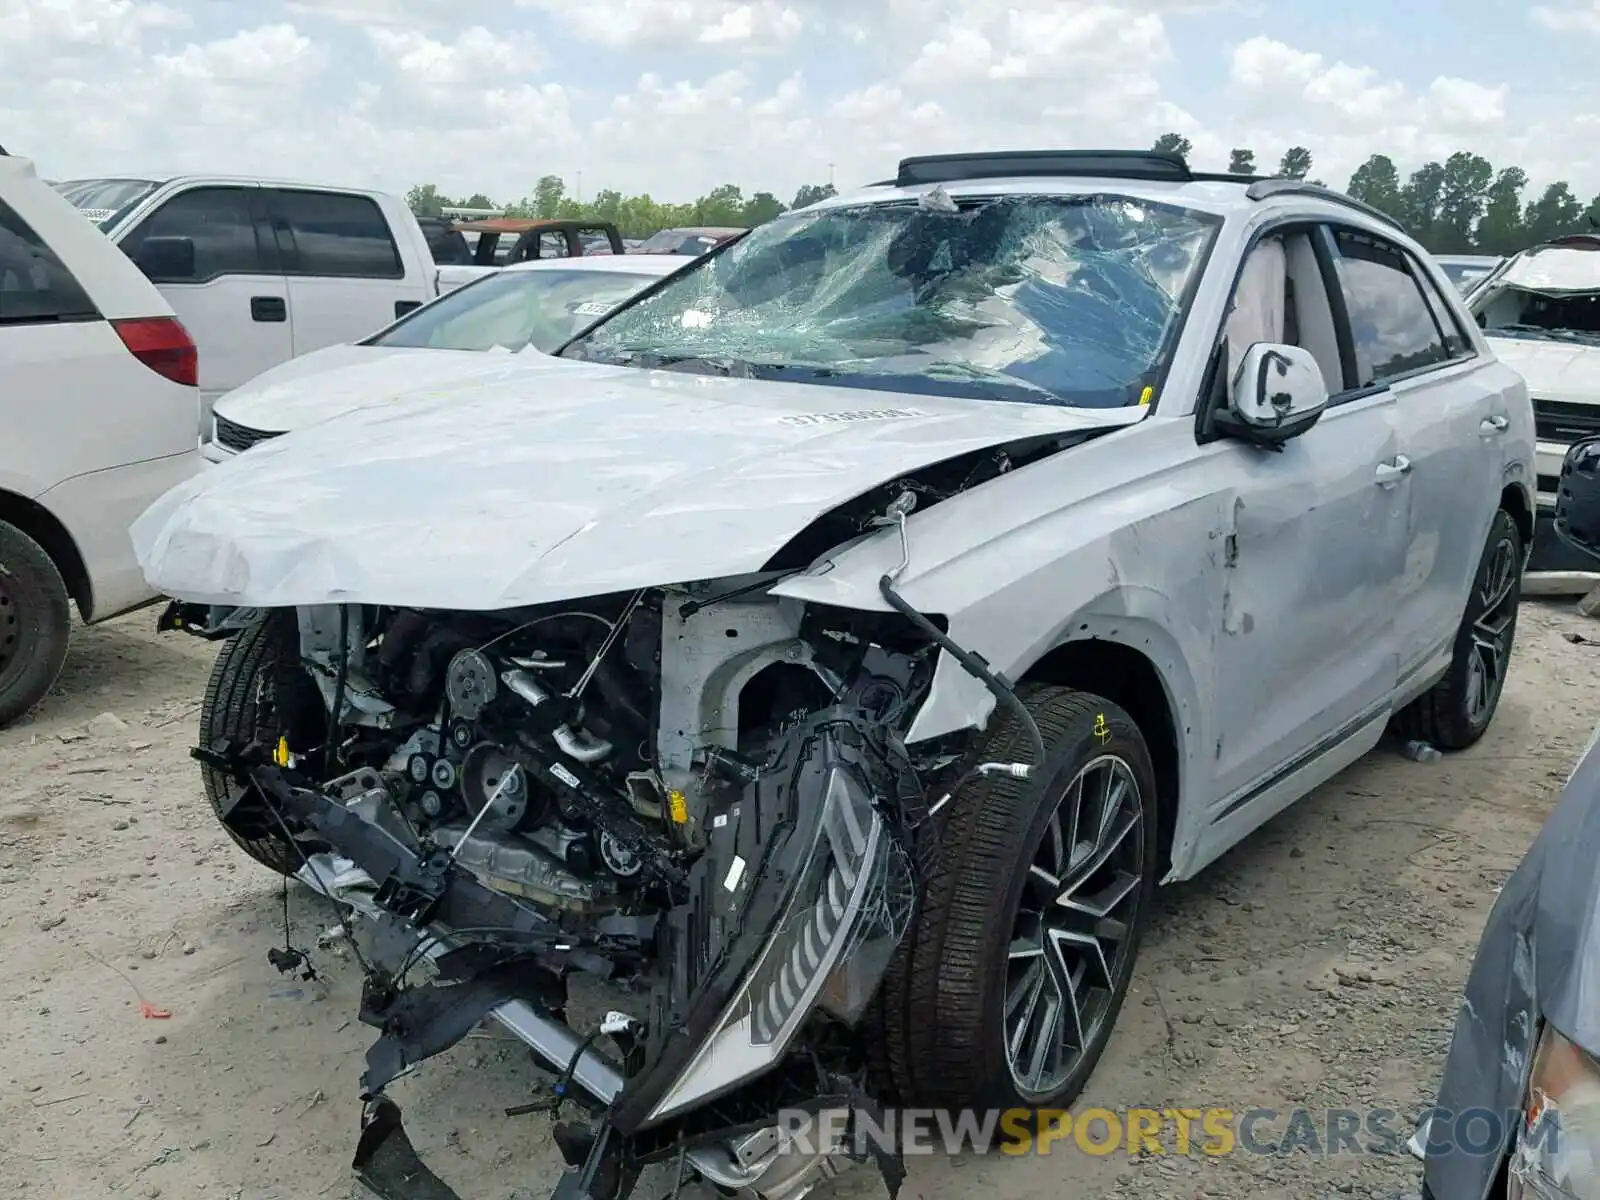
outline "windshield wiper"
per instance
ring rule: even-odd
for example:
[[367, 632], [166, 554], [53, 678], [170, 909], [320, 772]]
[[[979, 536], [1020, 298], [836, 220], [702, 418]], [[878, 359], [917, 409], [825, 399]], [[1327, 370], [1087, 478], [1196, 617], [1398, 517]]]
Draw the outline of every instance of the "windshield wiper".
[[629, 361], [628, 365], [635, 365], [654, 369], [682, 371], [686, 373], [706, 373], [747, 378], [755, 377], [750, 363], [740, 359], [728, 357], [717, 357], [683, 354], [660, 354], [642, 353]]

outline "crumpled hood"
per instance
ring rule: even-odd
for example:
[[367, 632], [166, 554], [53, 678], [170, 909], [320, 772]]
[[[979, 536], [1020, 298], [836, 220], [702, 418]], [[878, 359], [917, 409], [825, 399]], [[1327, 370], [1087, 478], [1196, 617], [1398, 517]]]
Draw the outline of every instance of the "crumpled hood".
[[1583, 403], [1600, 403], [1600, 346], [1584, 346], [1560, 342], [1490, 336], [1488, 340], [1498, 358], [1524, 377], [1531, 396], [1537, 399]]
[[816, 516], [886, 480], [962, 453], [1022, 438], [1136, 423], [1146, 409], [1084, 410], [592, 366], [582, 371], [528, 371], [462, 388], [440, 385], [391, 404], [365, 407], [254, 448], [168, 492], [132, 525], [132, 543], [149, 583], [163, 594], [194, 602], [254, 606], [366, 603], [468, 610], [486, 610], [754, 571]]
[[[1462, 998], [1437, 1100], [1437, 1108], [1459, 1114], [1478, 1108], [1496, 1114], [1520, 1109], [1536, 1031], [1545, 1020], [1593, 1057], [1600, 1058], [1600, 732], [1599, 728], [1524, 861], [1504, 884], [1486, 925]], [[1423, 1175], [1432, 1194], [1441, 1199], [1485, 1196], [1500, 1164], [1498, 1146], [1483, 1154], [1446, 1146], [1447, 1137], [1431, 1137]]]
[[521, 369], [561, 364], [571, 369], [583, 365], [556, 359], [531, 350], [526, 353], [453, 351], [340, 344], [314, 351], [271, 368], [217, 400], [215, 414], [250, 429], [280, 433], [320, 422], [368, 404], [386, 402], [412, 391], [444, 381], [496, 376]]

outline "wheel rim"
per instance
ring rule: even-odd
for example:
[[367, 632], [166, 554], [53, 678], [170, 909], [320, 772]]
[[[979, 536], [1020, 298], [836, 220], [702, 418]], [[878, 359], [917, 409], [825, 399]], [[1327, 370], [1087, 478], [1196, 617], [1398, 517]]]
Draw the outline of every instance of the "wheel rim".
[[1516, 548], [1511, 538], [1501, 538], [1494, 547], [1478, 594], [1480, 614], [1473, 623], [1467, 670], [1466, 706], [1468, 719], [1475, 725], [1487, 719], [1503, 687], [1509, 658], [1511, 630], [1517, 610], [1516, 581]]
[[0, 675], [4, 674], [16, 657], [21, 633], [21, 616], [18, 603], [6, 585], [6, 575], [0, 571]]
[[1144, 832], [1142, 796], [1133, 770], [1119, 756], [1103, 754], [1083, 766], [1058, 797], [1026, 876], [1020, 907], [1011, 934], [1003, 1024], [1008, 1064], [1017, 1090], [1027, 1098], [1046, 1098], [1061, 1088], [1111, 1015], [1113, 996], [1130, 965], [1131, 939], [1143, 890]]

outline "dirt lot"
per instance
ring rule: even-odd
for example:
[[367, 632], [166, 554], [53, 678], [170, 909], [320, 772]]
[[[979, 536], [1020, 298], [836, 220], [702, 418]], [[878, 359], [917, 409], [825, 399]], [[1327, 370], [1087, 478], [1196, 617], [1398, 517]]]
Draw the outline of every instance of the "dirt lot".
[[[267, 947], [281, 941], [282, 893], [272, 877], [236, 852], [212, 821], [187, 754], [212, 647], [181, 635], [155, 636], [148, 611], [79, 635], [57, 691], [29, 721], [0, 734], [0, 929], [8, 963], [0, 993], [0, 1174], [14, 1194], [70, 1199], [106, 1194], [256, 1200], [348, 1196], [358, 1077], [371, 1032], [354, 1020], [359, 977], [352, 963], [327, 950], [316, 956], [324, 984], [282, 978], [266, 962]], [[1193, 883], [1167, 891], [1118, 1032], [1084, 1102], [1099, 1106], [1270, 1108], [1386, 1107], [1410, 1114], [1432, 1097], [1460, 984], [1497, 887], [1524, 852], [1600, 714], [1593, 649], [1563, 635], [1597, 628], [1567, 609], [1524, 605], [1513, 676], [1491, 735], [1472, 752], [1425, 765], [1385, 748], [1279, 818]], [[916, 1158], [903, 1194], [908, 1200], [1137, 1194], [1148, 1198], [1394, 1196], [1415, 1192], [1416, 1166], [1402, 1156], [1089, 1156], [1066, 1143], [1049, 1156]], [[483, 1032], [394, 1088], [423, 1156], [469, 1198], [547, 1197], [559, 1165], [543, 1118], [502, 1115], [546, 1081], [517, 1044]], [[818, 1200], [883, 1195], [875, 1174], [860, 1168], [823, 1187]], [[298, 945], [328, 921], [307, 893], [293, 892]], [[171, 1017], [142, 1015], [141, 1001]], [[646, 1200], [668, 1189], [653, 1179]]]

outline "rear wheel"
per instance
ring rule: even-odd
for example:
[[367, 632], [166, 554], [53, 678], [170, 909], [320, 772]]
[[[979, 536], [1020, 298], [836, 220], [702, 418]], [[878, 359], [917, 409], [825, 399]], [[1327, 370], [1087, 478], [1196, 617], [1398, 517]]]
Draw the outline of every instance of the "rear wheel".
[[[1153, 763], [1141, 733], [1128, 714], [1102, 698], [1061, 688], [1033, 687], [1021, 692], [1048, 747], [1045, 767], [1033, 779], [981, 778], [959, 789], [941, 814], [941, 869], [927, 884], [917, 921], [887, 976], [878, 1006], [877, 1059], [880, 1086], [900, 1104], [946, 1108], [1061, 1108], [1081, 1092], [1105, 1047], [1128, 988], [1157, 877], [1157, 804]], [[975, 752], [974, 761], [1016, 761], [1029, 753], [1021, 724], [1003, 710]]]
[[[256, 741], [275, 746], [281, 736], [287, 738], [291, 749], [301, 751], [317, 746], [324, 734], [315, 716], [322, 703], [314, 682], [299, 664], [297, 625], [293, 611], [270, 612], [223, 643], [206, 689], [200, 714], [200, 740], [207, 749], [225, 738], [239, 748]], [[302, 865], [301, 853], [283, 833], [274, 829], [269, 812], [261, 814], [267, 819], [255, 823], [265, 832], [246, 838], [224, 824], [229, 836], [252, 858], [282, 875], [293, 875]], [[219, 820], [241, 791], [241, 786], [215, 767], [201, 766], [206, 796]]]
[[54, 684], [65, 661], [70, 638], [71, 619], [69, 595], [57, 568], [42, 546], [16, 527], [0, 521], [0, 728], [32, 710]]
[[1475, 743], [1485, 734], [1500, 701], [1513, 649], [1520, 596], [1523, 541], [1515, 520], [1503, 509], [1494, 518], [1456, 638], [1451, 666], [1440, 682], [1396, 716], [1393, 727], [1401, 737], [1420, 739], [1446, 750], [1463, 749]]

